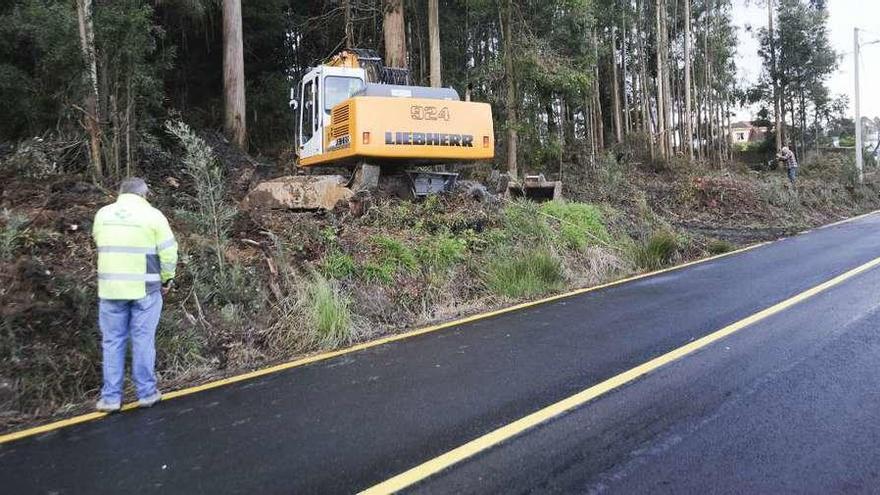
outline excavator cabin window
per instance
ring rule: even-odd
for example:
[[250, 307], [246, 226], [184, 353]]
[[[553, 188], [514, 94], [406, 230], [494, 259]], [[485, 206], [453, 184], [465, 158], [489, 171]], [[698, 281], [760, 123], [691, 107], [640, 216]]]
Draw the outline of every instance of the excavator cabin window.
[[334, 106], [347, 99], [359, 91], [365, 86], [361, 79], [353, 77], [329, 76], [324, 79], [324, 111], [329, 115], [330, 111]]
[[310, 140], [314, 132], [314, 85], [313, 81], [310, 81], [304, 85], [303, 92], [303, 100], [301, 119], [302, 117], [301, 128], [301, 144], [304, 144]]

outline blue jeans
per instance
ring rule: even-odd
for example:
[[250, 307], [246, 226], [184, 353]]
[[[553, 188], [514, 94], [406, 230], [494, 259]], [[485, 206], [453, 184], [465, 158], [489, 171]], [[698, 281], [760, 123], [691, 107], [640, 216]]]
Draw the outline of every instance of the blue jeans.
[[99, 325], [102, 335], [103, 365], [103, 384], [101, 395], [107, 403], [122, 403], [125, 369], [125, 357], [129, 338], [132, 344], [132, 377], [139, 400], [147, 398], [157, 393], [155, 373], [155, 333], [160, 317], [163, 301], [161, 293], [156, 290], [137, 300], [119, 300], [99, 299]]
[[788, 177], [791, 183], [794, 184], [796, 180], [798, 168], [797, 167], [787, 168]]

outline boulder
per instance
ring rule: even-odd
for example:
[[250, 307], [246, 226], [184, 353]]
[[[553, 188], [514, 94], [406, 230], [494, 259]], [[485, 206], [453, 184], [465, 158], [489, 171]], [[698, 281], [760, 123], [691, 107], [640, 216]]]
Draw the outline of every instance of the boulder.
[[247, 194], [243, 201], [244, 209], [263, 209], [332, 210], [341, 201], [348, 201], [353, 195], [353, 191], [346, 186], [347, 181], [344, 177], [337, 175], [324, 175], [304, 176], [284, 176], [259, 183]]

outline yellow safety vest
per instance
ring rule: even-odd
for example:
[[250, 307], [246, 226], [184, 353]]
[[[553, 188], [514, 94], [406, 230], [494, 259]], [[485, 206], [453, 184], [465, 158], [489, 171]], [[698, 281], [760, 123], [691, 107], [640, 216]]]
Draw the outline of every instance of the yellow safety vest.
[[99, 299], [132, 300], [143, 298], [146, 294], [160, 289], [162, 283], [174, 278], [178, 255], [176, 241], [167, 220], [161, 212], [151, 206], [147, 200], [136, 194], [121, 194], [115, 203], [103, 207], [96, 214], [92, 232], [98, 252], [97, 274]]

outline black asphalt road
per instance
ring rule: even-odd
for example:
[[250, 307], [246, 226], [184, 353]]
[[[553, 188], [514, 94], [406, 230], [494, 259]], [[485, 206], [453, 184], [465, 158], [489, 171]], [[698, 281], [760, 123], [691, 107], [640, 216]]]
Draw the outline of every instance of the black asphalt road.
[[[880, 255], [880, 214], [813, 232], [725, 258], [319, 362], [249, 381], [174, 399], [149, 410], [131, 412], [0, 445], [0, 493], [347, 493], [364, 489], [534, 411], [801, 292]], [[880, 473], [880, 358], [878, 270], [872, 270], [471, 459], [412, 488], [430, 493], [491, 492], [799, 492], [876, 491]]]

